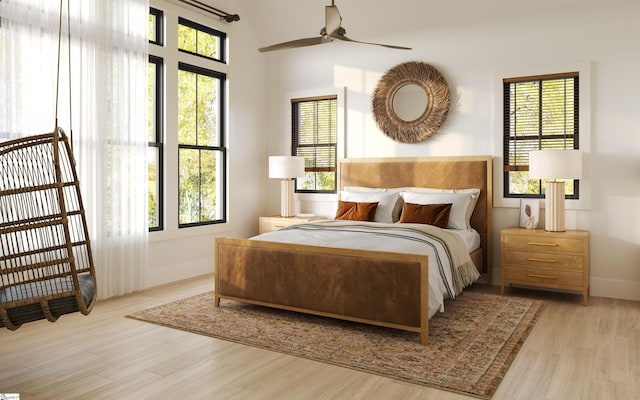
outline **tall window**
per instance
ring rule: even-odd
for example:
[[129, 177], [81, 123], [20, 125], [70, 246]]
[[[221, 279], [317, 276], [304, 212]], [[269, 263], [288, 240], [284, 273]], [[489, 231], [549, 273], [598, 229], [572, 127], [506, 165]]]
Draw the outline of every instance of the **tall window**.
[[[178, 216], [179, 228], [226, 222], [226, 153], [224, 129], [225, 84], [226, 75], [217, 71], [179, 62], [178, 81], [178, 180], [178, 195], [179, 205]], [[213, 68], [214, 61], [225, 62], [225, 52], [223, 47], [226, 38], [225, 34], [200, 24], [179, 17], [178, 24], [178, 50], [211, 60]]]
[[[226, 222], [226, 138], [224, 117], [225, 113], [226, 69], [226, 34], [190, 20], [151, 7], [149, 11], [148, 30], [149, 47], [148, 88], [149, 109], [148, 134], [148, 185], [149, 225], [151, 231], [164, 230], [167, 223], [171, 225], [169, 229], [213, 224]], [[164, 210], [163, 198], [177, 198], [177, 209]], [[165, 154], [164, 148], [167, 141], [178, 148]], [[166, 41], [166, 32], [176, 32], [175, 41]], [[163, 174], [164, 168], [177, 169], [177, 174]], [[165, 133], [164, 119], [172, 130]], [[169, 49], [165, 43], [178, 43]]]
[[[163, 229], [163, 210], [164, 206], [163, 175], [163, 162], [164, 158], [163, 143], [164, 138], [163, 119], [163, 58], [149, 54], [147, 86], [148, 94], [148, 131], [147, 135], [148, 147], [147, 163], [148, 173], [148, 217], [149, 231], [158, 231]], [[163, 11], [150, 7], [148, 25], [148, 40], [151, 45], [162, 46], [164, 41], [163, 29], [164, 21]], [[150, 53], [155, 50], [154, 46], [150, 46]]]
[[296, 179], [296, 192], [319, 193], [336, 193], [337, 133], [337, 96], [332, 96], [297, 99], [292, 99], [292, 155], [305, 157], [305, 174], [303, 179]]
[[223, 145], [224, 141], [222, 115], [222, 105], [224, 101], [223, 83], [225, 78], [223, 74], [186, 64], [180, 63], [178, 75], [178, 136], [179, 158], [179, 226], [184, 227], [225, 221], [225, 181], [226, 149]]
[[[503, 138], [504, 154], [504, 197], [513, 197], [544, 198], [544, 181], [529, 179], [529, 152], [533, 150], [579, 149], [579, 96], [579, 77], [577, 72], [559, 74], [503, 79], [504, 99], [504, 134]], [[566, 198], [579, 199], [578, 180], [567, 180], [565, 184]]]
[[163, 69], [163, 62], [162, 58], [150, 55], [148, 67], [148, 154], [147, 158], [148, 162], [148, 205], [149, 227], [150, 231], [163, 230], [163, 126], [162, 122], [163, 98], [163, 87], [162, 83]]

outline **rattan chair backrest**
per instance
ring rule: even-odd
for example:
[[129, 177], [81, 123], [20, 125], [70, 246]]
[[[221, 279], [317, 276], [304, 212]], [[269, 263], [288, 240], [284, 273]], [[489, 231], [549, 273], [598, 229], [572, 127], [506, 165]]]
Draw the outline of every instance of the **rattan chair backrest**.
[[[95, 302], [95, 273], [88, 231], [73, 154], [67, 136], [59, 127], [53, 133], [26, 137], [0, 143], [0, 326], [16, 329], [23, 322], [41, 317], [54, 321], [61, 314], [78, 311], [88, 315]], [[82, 290], [80, 281], [90, 281], [91, 290]], [[69, 307], [69, 298], [75, 299], [75, 307]], [[57, 309], [51, 305], [67, 304], [63, 308]], [[34, 311], [34, 307], [38, 307], [40, 312]]]

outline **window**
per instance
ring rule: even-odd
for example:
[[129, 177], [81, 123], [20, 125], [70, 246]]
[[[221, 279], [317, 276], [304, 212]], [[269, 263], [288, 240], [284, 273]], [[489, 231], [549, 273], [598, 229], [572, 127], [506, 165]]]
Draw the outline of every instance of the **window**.
[[224, 57], [225, 52], [224, 46], [226, 34], [213, 29], [179, 17], [178, 34], [178, 46], [179, 50], [214, 60], [218, 61], [225, 62]]
[[[504, 160], [504, 197], [537, 198], [544, 198], [544, 181], [528, 179], [529, 152], [533, 150], [579, 149], [579, 76], [577, 72], [568, 73], [503, 79], [504, 106], [503, 110], [504, 122], [503, 142]], [[567, 180], [565, 186], [566, 199], [579, 199], [579, 180]]]
[[[164, 157], [163, 141], [164, 137], [163, 115], [164, 103], [164, 92], [163, 88], [164, 60], [160, 57], [150, 54], [148, 65], [147, 87], [148, 97], [148, 127], [147, 140], [148, 144], [147, 157], [148, 181], [148, 219], [149, 231], [159, 231], [163, 229], [164, 223], [164, 185], [163, 169]], [[162, 46], [164, 42], [164, 13], [160, 10], [150, 6], [148, 20], [148, 40], [151, 45]], [[158, 47], [149, 46], [150, 53], [154, 52]]]
[[224, 222], [226, 214], [225, 206], [226, 202], [226, 150], [224, 146], [223, 122], [224, 86], [225, 74], [182, 63], [179, 63], [178, 80], [178, 119], [179, 181], [179, 227], [184, 227], [214, 223]]
[[149, 42], [158, 45], [162, 46], [164, 41], [163, 28], [163, 12], [160, 10], [151, 7], [149, 12], [148, 31], [148, 36]]
[[[188, 20], [174, 13], [174, 7], [161, 11], [155, 3], [149, 10], [148, 30], [149, 48], [148, 81], [148, 187], [149, 231], [169, 231], [198, 226], [225, 223], [227, 219], [227, 157], [225, 123], [226, 92], [227, 88], [226, 34], [202, 24], [208, 19], [185, 10], [180, 11], [191, 16]], [[164, 37], [168, 32], [174, 35], [173, 39]]]
[[297, 99], [292, 99], [292, 155], [305, 157], [305, 174], [303, 179], [296, 179], [296, 193], [336, 193], [337, 128], [337, 95], [332, 96]]
[[163, 59], [149, 54], [148, 75], [148, 159], [148, 211], [149, 231], [163, 230], [163, 153], [163, 126], [162, 122], [163, 98], [163, 87], [162, 83], [163, 71]]

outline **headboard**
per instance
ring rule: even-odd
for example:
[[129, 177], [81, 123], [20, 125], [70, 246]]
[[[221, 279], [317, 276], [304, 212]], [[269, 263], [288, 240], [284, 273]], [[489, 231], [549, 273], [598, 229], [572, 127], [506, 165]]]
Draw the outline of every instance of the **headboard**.
[[454, 189], [477, 188], [481, 190], [477, 204], [471, 219], [471, 225], [480, 235], [483, 254], [483, 272], [487, 274], [491, 283], [492, 217], [492, 156], [457, 156], [455, 157], [383, 158], [368, 158], [346, 159], [339, 160], [338, 167], [338, 186], [341, 191], [344, 186], [356, 186], [386, 188], [407, 187], [424, 187], [444, 189]]

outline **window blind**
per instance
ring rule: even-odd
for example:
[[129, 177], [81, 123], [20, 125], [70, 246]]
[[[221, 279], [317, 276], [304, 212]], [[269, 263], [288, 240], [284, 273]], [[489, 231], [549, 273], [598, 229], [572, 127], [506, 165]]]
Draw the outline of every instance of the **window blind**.
[[337, 96], [332, 96], [297, 99], [292, 99], [292, 155], [305, 157], [305, 178], [296, 184], [296, 192], [335, 192], [335, 182], [337, 159]]

